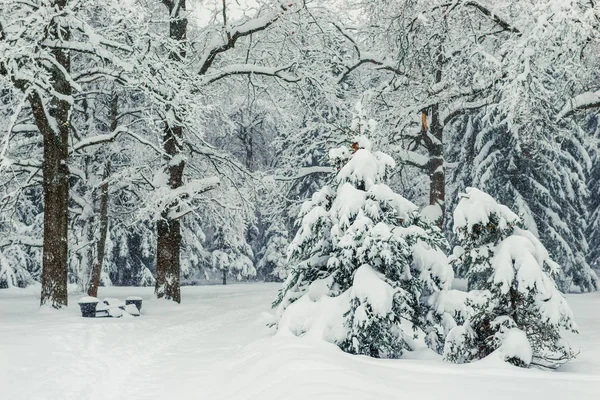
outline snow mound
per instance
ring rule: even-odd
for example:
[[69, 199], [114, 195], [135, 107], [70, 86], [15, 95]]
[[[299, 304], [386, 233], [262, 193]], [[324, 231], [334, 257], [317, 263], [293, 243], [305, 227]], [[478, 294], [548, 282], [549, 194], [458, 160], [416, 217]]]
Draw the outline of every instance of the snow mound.
[[324, 340], [331, 343], [336, 343], [345, 339], [347, 335], [347, 330], [344, 326], [344, 315], [350, 310], [350, 300], [349, 291], [335, 297], [322, 296], [318, 301], [312, 301], [309, 295], [305, 295], [287, 307], [280, 320], [278, 326], [277, 335], [284, 336], [300, 336], [319, 341]]
[[517, 328], [512, 328], [505, 332], [502, 344], [497, 351], [502, 355], [504, 361], [511, 359], [517, 359], [526, 365], [531, 364], [533, 357], [533, 350], [525, 332]]
[[139, 316], [140, 314], [140, 313], [137, 307], [133, 304], [129, 304], [124, 307], [125, 314], [129, 314], [133, 316]]

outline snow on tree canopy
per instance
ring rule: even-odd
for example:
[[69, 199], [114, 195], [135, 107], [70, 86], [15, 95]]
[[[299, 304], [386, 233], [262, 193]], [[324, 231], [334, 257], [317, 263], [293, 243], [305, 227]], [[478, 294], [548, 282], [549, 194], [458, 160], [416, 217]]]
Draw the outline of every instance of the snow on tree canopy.
[[[364, 136], [353, 140], [352, 150], [341, 148], [332, 150], [329, 154], [338, 171], [331, 187], [326, 186], [319, 190], [302, 206], [299, 217], [299, 229], [290, 246], [287, 270], [288, 276], [274, 305], [278, 307], [279, 330], [289, 330], [296, 335], [307, 335], [328, 338], [347, 352], [383, 358], [398, 358], [407, 350], [413, 350], [418, 343], [426, 343], [436, 351], [441, 351], [445, 333], [455, 325], [442, 302], [449, 297], [434, 295], [449, 289], [454, 275], [443, 252], [448, 246], [438, 227], [421, 217], [416, 206], [386, 185], [384, 181], [394, 164], [393, 160], [386, 154], [372, 151], [372, 144]], [[330, 322], [306, 325], [306, 315], [319, 315], [319, 320], [329, 314], [323, 310], [335, 303]], [[316, 329], [326, 329], [327, 332], [308, 332]], [[415, 334], [421, 339], [414, 341]]]
[[[371, 152], [372, 145], [370, 141], [362, 135], [353, 141], [358, 147], [347, 163], [340, 170], [336, 177], [338, 183], [348, 182], [360, 189], [369, 189], [378, 182], [382, 181], [390, 170], [395, 167], [395, 161], [389, 155], [379, 152]], [[346, 155], [347, 153], [339, 149], [330, 151], [330, 158], [339, 157], [341, 154]]]
[[563, 330], [577, 331], [572, 312], [565, 299], [558, 289], [553, 278], [559, 274], [560, 266], [551, 259], [548, 252], [537, 237], [530, 232], [520, 227], [516, 215], [484, 193], [471, 188], [459, 201], [454, 219], [463, 225], [456, 226], [461, 247], [455, 249], [451, 262], [459, 274], [467, 279], [469, 290], [465, 301], [464, 324], [453, 329], [447, 336], [444, 352], [445, 359], [455, 362], [466, 362], [485, 357], [498, 350], [502, 353], [505, 360], [518, 366], [526, 367], [531, 365], [547, 368], [554, 368], [573, 358], [574, 354], [561, 338]]
[[499, 219], [498, 226], [501, 230], [509, 224], [519, 221], [518, 216], [505, 206], [499, 204], [489, 195], [475, 188], [466, 188], [466, 194], [462, 194], [453, 215], [454, 219], [454, 229], [459, 234], [472, 234], [474, 225], [485, 226], [490, 222], [490, 215], [495, 214]]

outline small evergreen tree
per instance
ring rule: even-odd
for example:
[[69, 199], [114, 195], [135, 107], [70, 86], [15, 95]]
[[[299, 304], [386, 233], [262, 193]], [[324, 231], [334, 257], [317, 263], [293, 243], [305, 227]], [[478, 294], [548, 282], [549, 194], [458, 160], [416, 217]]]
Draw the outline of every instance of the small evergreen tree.
[[288, 232], [282, 224], [275, 222], [267, 230], [265, 234], [266, 242], [260, 251], [258, 255], [257, 269], [267, 282], [272, 281], [282, 281], [287, 277], [286, 264], [287, 250], [289, 246]]
[[453, 275], [442, 249], [446, 248], [446, 241], [438, 226], [420, 216], [415, 205], [395, 192], [383, 182], [394, 166], [394, 161], [387, 154], [372, 151], [370, 141], [361, 135], [352, 145], [352, 153], [347, 147], [330, 151], [330, 158], [338, 170], [332, 187], [327, 186], [316, 192], [310, 200], [304, 203], [300, 215], [300, 227], [291, 245], [288, 263], [289, 275], [276, 302], [282, 314], [291, 303], [306, 295], [314, 302], [324, 295], [331, 297], [345, 295], [349, 302], [344, 324], [346, 331], [345, 338], [336, 342], [346, 352], [384, 358], [397, 358], [406, 350], [413, 350], [415, 336], [420, 336], [434, 349], [441, 350], [444, 333], [439, 305], [430, 299], [430, 295], [449, 288]]
[[227, 275], [233, 275], [238, 280], [248, 277], [252, 277], [256, 275], [256, 270], [251, 258], [253, 255], [250, 246], [241, 238], [232, 235], [228, 235], [226, 231], [220, 226], [216, 231], [213, 238], [216, 247], [211, 254], [211, 265], [214, 270], [221, 273], [223, 286], [227, 284]]
[[446, 340], [444, 355], [447, 360], [455, 362], [466, 362], [486, 357], [498, 349], [507, 362], [520, 366], [532, 365], [549, 368], [554, 368], [575, 356], [561, 338], [561, 329], [576, 331], [572, 313], [563, 295], [558, 291], [554, 279], [560, 272], [560, 266], [551, 260], [545, 247], [532, 233], [524, 229], [518, 216], [485, 193], [473, 188], [467, 188], [459, 202], [454, 213], [455, 232], [462, 247], [456, 247], [451, 261], [459, 274], [467, 279], [470, 292], [467, 297], [465, 323], [452, 329]]

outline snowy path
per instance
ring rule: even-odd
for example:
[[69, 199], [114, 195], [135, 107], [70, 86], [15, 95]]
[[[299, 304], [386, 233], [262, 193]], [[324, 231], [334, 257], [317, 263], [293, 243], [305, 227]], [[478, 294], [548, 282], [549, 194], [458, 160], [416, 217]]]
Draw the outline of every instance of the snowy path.
[[[582, 333], [570, 342], [582, 352], [578, 359], [555, 373], [518, 369], [485, 361], [469, 365], [457, 366], [430, 359], [398, 360], [377, 360], [346, 355], [333, 346], [295, 338], [268, 336], [264, 314], [280, 285], [273, 284], [190, 287], [183, 289], [184, 305], [145, 300], [142, 317], [124, 319], [80, 319], [75, 297], [70, 298], [72, 306], [65, 312], [39, 311], [34, 291], [0, 290], [0, 400], [55, 400], [233, 399], [279, 400], [284, 399], [455, 399], [600, 399], [600, 293], [568, 296]], [[150, 300], [152, 288], [102, 288], [101, 296], [118, 297], [138, 295]]]

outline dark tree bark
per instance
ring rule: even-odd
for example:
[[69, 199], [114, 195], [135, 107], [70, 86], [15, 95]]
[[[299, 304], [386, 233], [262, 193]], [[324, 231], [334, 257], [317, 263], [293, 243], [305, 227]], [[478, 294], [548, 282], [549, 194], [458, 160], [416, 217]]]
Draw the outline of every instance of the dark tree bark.
[[430, 195], [429, 204], [439, 206], [441, 211], [441, 217], [437, 222], [441, 228], [444, 219], [445, 209], [445, 178], [443, 144], [443, 129], [439, 119], [439, 104], [434, 104], [431, 109], [431, 124], [429, 128], [429, 132], [434, 139], [428, 149], [429, 153], [428, 173], [430, 178]]
[[[181, 229], [180, 221], [170, 217], [169, 212], [178, 204], [171, 204], [162, 212], [161, 219], [157, 224], [157, 267], [155, 293], [158, 298], [164, 298], [180, 303], [181, 299], [180, 290], [180, 275]], [[163, 137], [163, 149], [168, 156], [166, 160], [168, 164], [169, 186], [173, 190], [183, 185], [183, 173], [185, 164], [182, 159], [175, 163], [173, 161], [182, 152], [183, 130], [182, 126], [170, 126], [167, 122]], [[181, 61], [186, 55], [184, 45], [187, 35], [187, 20], [184, 16], [186, 8], [186, 0], [163, 0], [171, 16], [170, 25], [170, 37], [182, 45], [170, 54], [170, 60]], [[177, 119], [177, 110], [174, 111]]]
[[[53, 80], [53, 90], [62, 97], [53, 97], [47, 106], [39, 93], [34, 91], [29, 97], [35, 122], [43, 137], [44, 149], [43, 178], [44, 200], [44, 228], [42, 284], [40, 304], [48, 304], [55, 308], [60, 308], [68, 304], [67, 293], [68, 253], [68, 202], [69, 198], [68, 139], [70, 127], [70, 103], [63, 99], [71, 96], [72, 89], [68, 81], [58, 67], [54, 67], [51, 71]], [[70, 71], [70, 54], [66, 51], [55, 49], [53, 54], [58, 64], [66, 71]], [[66, 40], [70, 39], [70, 31], [54, 23], [49, 26], [49, 35]], [[65, 7], [67, 0], [56, 0], [55, 4], [60, 10]], [[51, 123], [44, 107], [48, 107], [48, 112], [55, 123]]]
[[109, 189], [109, 185], [107, 180], [110, 174], [111, 165], [110, 160], [106, 160], [103, 176], [103, 182], [101, 187], [100, 200], [100, 236], [97, 245], [97, 251], [96, 258], [92, 267], [88, 291], [89, 296], [97, 297], [97, 295], [103, 264], [105, 253], [105, 248], [109, 224], [108, 211]]
[[[100, 236], [97, 245], [97, 250], [96, 259], [92, 267], [88, 291], [89, 296], [97, 297], [97, 295], [103, 264], [105, 253], [105, 248], [109, 224], [108, 212], [109, 190], [108, 177], [110, 176], [111, 164], [110, 159], [106, 159], [103, 175], [103, 182], [101, 186], [100, 201]], [[118, 95], [113, 94], [110, 106], [111, 132], [114, 132], [117, 128], [118, 123], [117, 119], [118, 113]]]
[[[180, 221], [177, 219], [170, 218], [169, 213], [172, 207], [167, 207], [157, 225], [157, 269], [155, 293], [157, 297], [175, 301], [181, 303], [180, 290], [180, 265], [181, 231]], [[181, 151], [182, 127], [176, 127], [172, 129], [168, 128], [165, 133], [163, 146], [166, 153], [172, 156], [177, 156]], [[185, 162], [181, 161], [174, 165], [170, 163], [168, 168], [169, 174], [169, 186], [173, 189], [182, 186], [184, 163]]]
[[[439, 104], [434, 104], [430, 107], [431, 117], [431, 124], [427, 127], [427, 111], [423, 110], [423, 122], [422, 130], [423, 142], [428, 152], [429, 160], [426, 169], [430, 179], [430, 193], [429, 204], [440, 207], [441, 216], [436, 222], [441, 229], [445, 216], [445, 181], [444, 158], [443, 133], [443, 125], [440, 119]], [[436, 64], [435, 78], [434, 80], [436, 84], [441, 82], [442, 78], [442, 67], [443, 59], [442, 50], [440, 46]]]
[[225, 270], [223, 270], [222, 277], [222, 284], [225, 285], [227, 284], [227, 271]]

